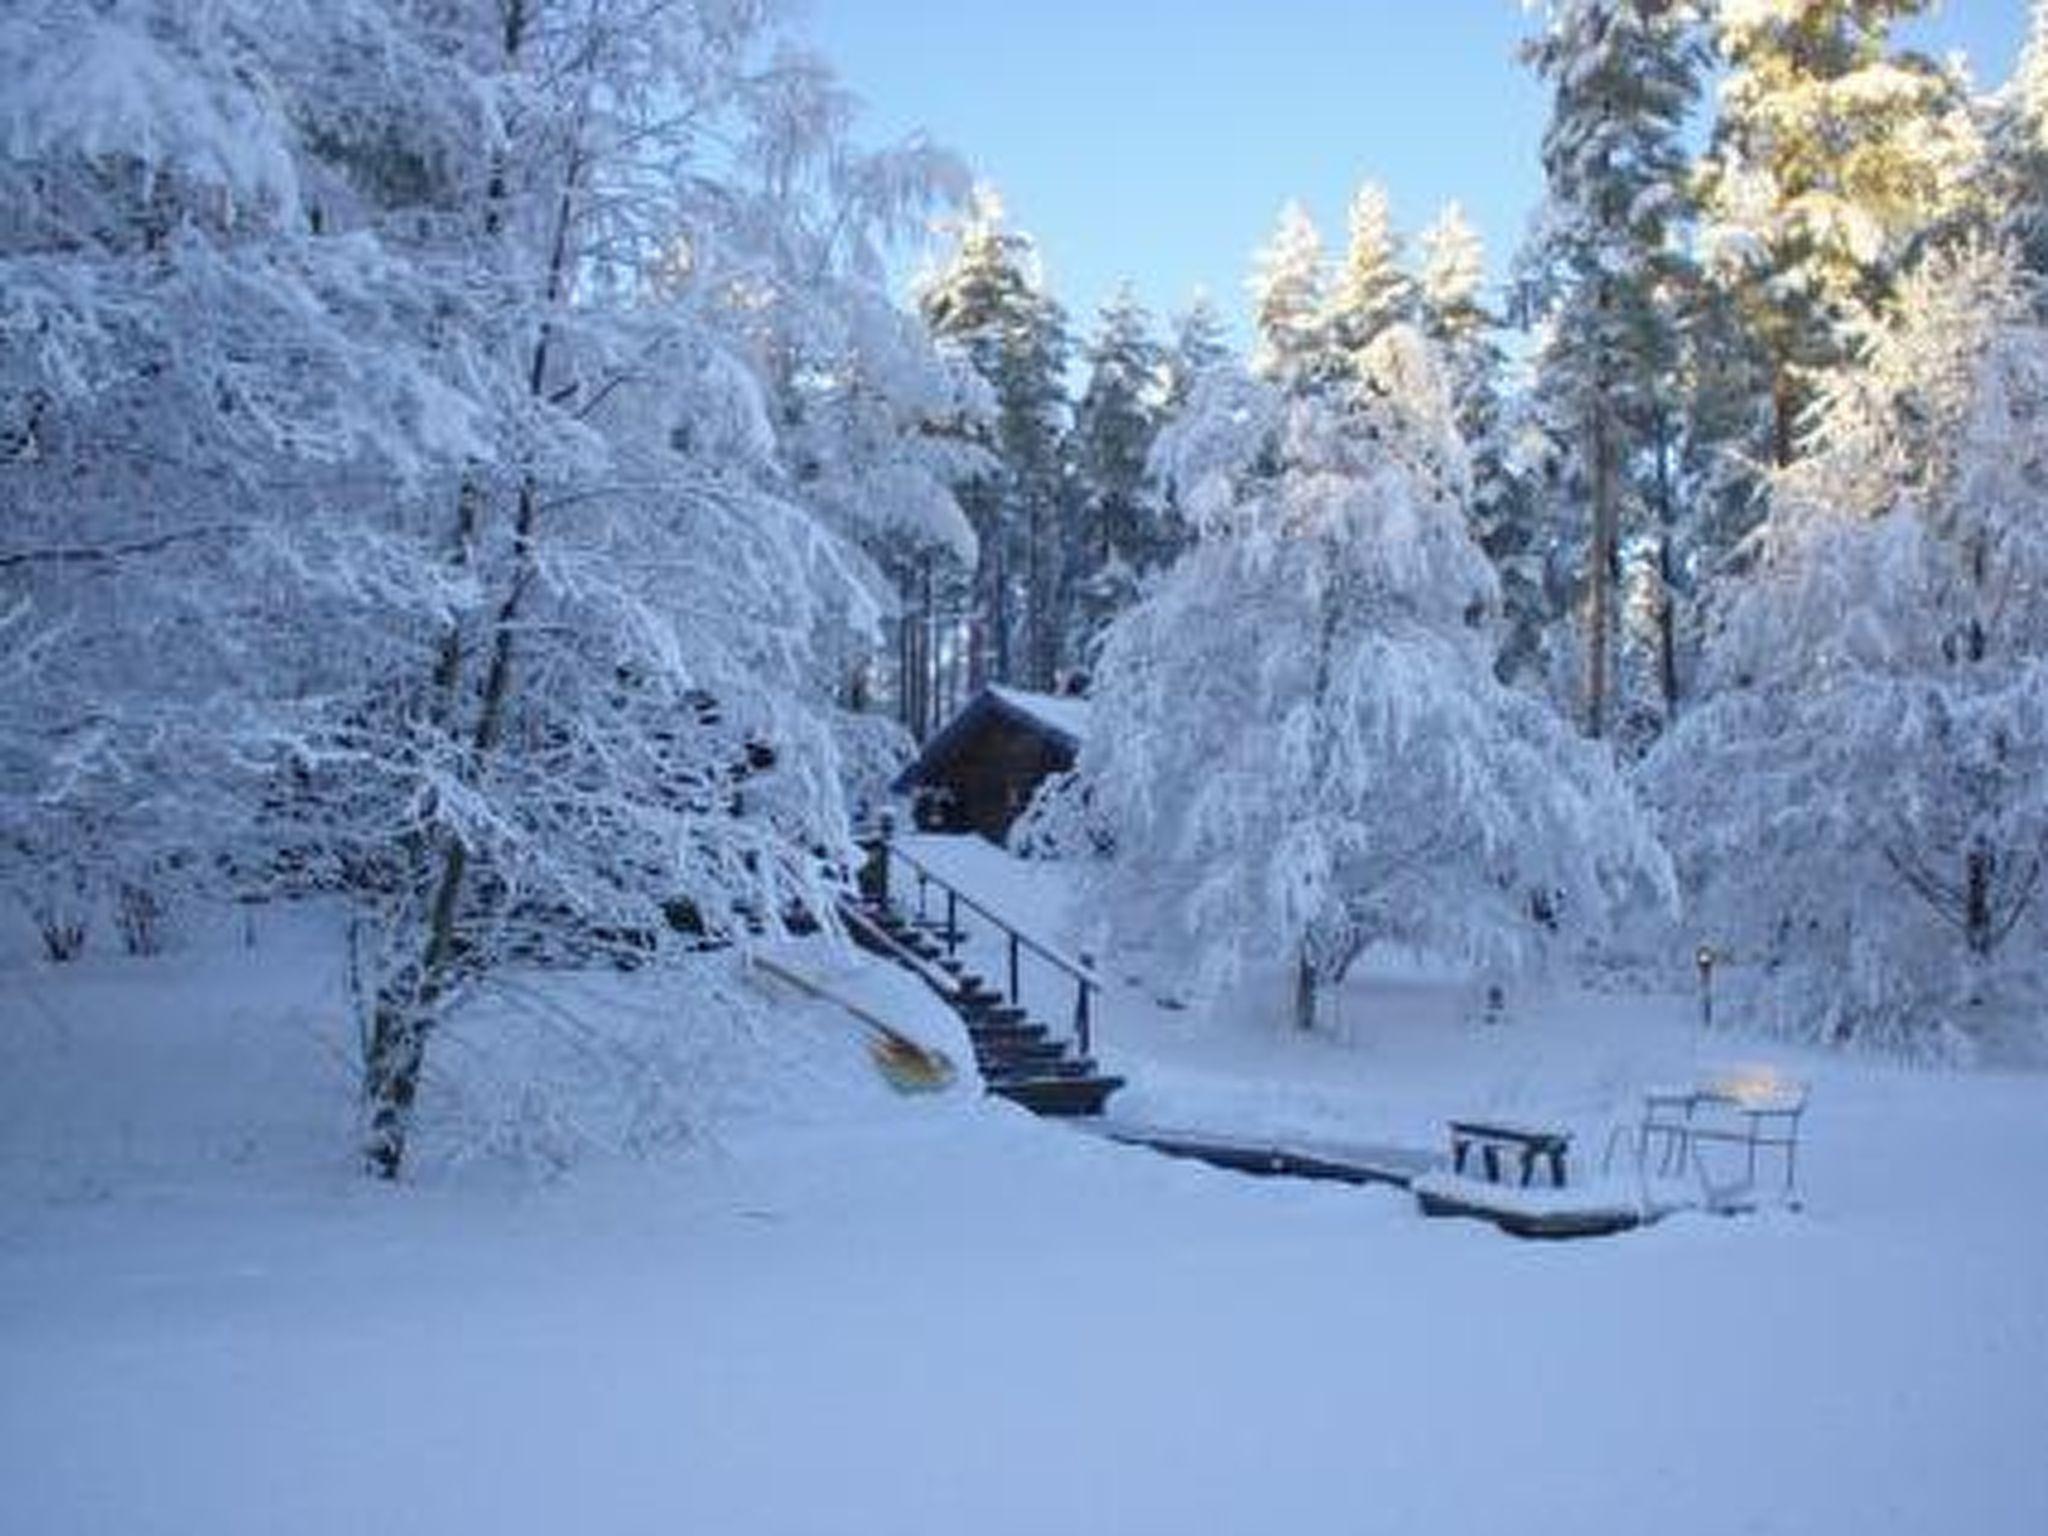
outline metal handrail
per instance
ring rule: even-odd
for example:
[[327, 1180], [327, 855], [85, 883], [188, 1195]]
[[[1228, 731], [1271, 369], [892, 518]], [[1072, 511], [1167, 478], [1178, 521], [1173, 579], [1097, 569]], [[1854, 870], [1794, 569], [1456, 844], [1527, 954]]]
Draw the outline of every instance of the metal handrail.
[[1062, 955], [1024, 933], [883, 834], [867, 840], [880, 859], [881, 895], [885, 903], [889, 897], [889, 864], [899, 858], [917, 874], [919, 885], [918, 915], [925, 919], [926, 885], [935, 885], [946, 894], [947, 908], [942, 940], [949, 958], [956, 952], [960, 937], [958, 913], [962, 906], [986, 920], [1005, 936], [1007, 947], [1007, 996], [1013, 1006], [1021, 1003], [1020, 950], [1028, 950], [1070, 978], [1076, 984], [1076, 1002], [1073, 1023], [1078, 1046], [1084, 1055], [1092, 1051], [1092, 997], [1102, 983], [1085, 964]]

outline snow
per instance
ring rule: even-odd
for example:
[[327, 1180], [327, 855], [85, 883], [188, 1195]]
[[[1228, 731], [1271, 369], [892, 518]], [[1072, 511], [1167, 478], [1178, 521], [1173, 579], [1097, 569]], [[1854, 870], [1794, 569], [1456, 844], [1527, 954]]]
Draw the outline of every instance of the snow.
[[1089, 703], [1085, 697], [1037, 693], [999, 685], [990, 687], [990, 692], [1005, 705], [1063, 736], [1077, 746], [1086, 739], [1089, 715]]
[[[44, 966], [19, 945], [0, 962], [0, 1525], [27, 1533], [611, 1532], [846, 1533], [1477, 1531], [2032, 1533], [2048, 1527], [2038, 1429], [2048, 1409], [2048, 1238], [2036, 1214], [2048, 1147], [2048, 1083], [2033, 1075], [1916, 1070], [1698, 1031], [1687, 998], [1520, 991], [1504, 1025], [1475, 1023], [1464, 982], [1385, 955], [1343, 994], [1338, 1033], [1303, 1039], [1287, 1028], [1280, 980], [1175, 1011], [1112, 975], [1098, 1042], [1133, 1085], [1115, 1104], [1193, 1123], [1436, 1146], [1446, 1116], [1487, 1111], [1569, 1125], [1584, 1138], [1630, 1112], [1643, 1088], [1754, 1059], [1810, 1083], [1801, 1212], [1676, 1216], [1619, 1238], [1526, 1244], [1474, 1222], [1424, 1220], [1403, 1191], [1246, 1178], [1085, 1137], [970, 1092], [897, 1096], [868, 1067], [859, 1030], [831, 1009], [751, 992], [721, 955], [660, 972], [532, 975], [480, 998], [441, 1042], [409, 1184], [375, 1187], [348, 1166], [344, 965], [325, 913], [270, 909], [164, 959]], [[1069, 943], [1060, 866], [1016, 864], [985, 844], [920, 839], [917, 851], [1056, 943]], [[781, 951], [930, 1037], [956, 1027], [872, 963], [814, 945]], [[585, 1129], [551, 1158], [494, 1132], [521, 1104], [536, 1123]]]

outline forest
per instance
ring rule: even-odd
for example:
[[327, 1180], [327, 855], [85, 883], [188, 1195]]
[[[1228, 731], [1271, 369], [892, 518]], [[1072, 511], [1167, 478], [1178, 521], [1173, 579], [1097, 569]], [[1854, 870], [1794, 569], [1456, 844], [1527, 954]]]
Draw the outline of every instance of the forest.
[[[1542, 209], [1498, 282], [1455, 203], [1411, 238], [1367, 182], [1334, 244], [1291, 204], [1255, 259], [1248, 337], [1211, 304], [1160, 319], [1126, 295], [1082, 322], [1047, 288], [1035, 246], [955, 151], [922, 139], [864, 143], [857, 101], [768, 0], [20, 0], [0, 20], [0, 881], [52, 965], [100, 948], [155, 953], [194, 907], [333, 900], [347, 915], [366, 1166], [396, 1178], [436, 1032], [495, 976], [523, 966], [660, 963], [666, 953], [829, 920], [860, 815], [914, 748], [985, 684], [1089, 693], [1098, 730], [1026, 824], [1036, 850], [1083, 863], [1102, 942], [1202, 985], [1276, 962], [1297, 974], [1300, 1023], [1372, 945], [1400, 943], [1506, 978], [1547, 956], [1667, 981], [1711, 943], [1768, 1028], [1800, 1040], [1941, 1060], [2042, 1016], [2048, 814], [2048, 3], [2010, 79], [1991, 91], [1893, 39], [1920, 0], [1556, 0], [1532, 12], [1524, 62], [1549, 92]], [[908, 250], [938, 248], [908, 296], [892, 280]]]

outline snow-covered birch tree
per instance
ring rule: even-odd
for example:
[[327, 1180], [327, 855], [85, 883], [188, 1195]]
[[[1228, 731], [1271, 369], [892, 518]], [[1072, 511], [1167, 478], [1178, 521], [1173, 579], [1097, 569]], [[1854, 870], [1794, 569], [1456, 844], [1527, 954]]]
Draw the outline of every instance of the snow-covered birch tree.
[[1253, 965], [1287, 965], [1296, 977], [1296, 1020], [1312, 1024], [1318, 992], [1341, 981], [1363, 948], [1379, 940], [1414, 945], [1505, 969], [1541, 950], [1556, 924], [1592, 923], [1635, 882], [1664, 882], [1663, 860], [1600, 746], [1580, 742], [1544, 703], [1504, 688], [1493, 677], [1495, 577], [1464, 524], [1464, 456], [1432, 349], [1411, 326], [1395, 325], [1368, 348], [1369, 387], [1342, 404], [1220, 370], [1205, 376], [1187, 412], [1163, 433], [1156, 460], [1199, 525], [1199, 541], [1145, 601], [1111, 628], [1096, 683], [1094, 710], [1119, 728], [1089, 737], [1074, 776], [1039, 811], [1041, 830], [1114, 854], [1095, 864], [1094, 909], [1112, 942], [1143, 953], [1166, 985], [1218, 983]]
[[736, 151], [769, 158], [792, 130], [766, 6], [574, 0], [513, 4], [97, 5], [45, 0], [0, 22], [8, 76], [0, 289], [0, 612], [40, 660], [34, 697], [0, 706], [0, 799], [11, 878], [161, 854], [243, 896], [329, 890], [349, 899], [363, 934], [365, 1161], [384, 1177], [399, 1173], [431, 1038], [470, 989], [517, 955], [653, 954], [677, 919], [717, 934], [822, 900], [818, 854], [843, 847], [843, 807], [827, 716], [836, 680], [815, 647], [859, 604], [859, 563], [795, 492], [748, 317], [776, 260], [774, 202], [736, 183]]

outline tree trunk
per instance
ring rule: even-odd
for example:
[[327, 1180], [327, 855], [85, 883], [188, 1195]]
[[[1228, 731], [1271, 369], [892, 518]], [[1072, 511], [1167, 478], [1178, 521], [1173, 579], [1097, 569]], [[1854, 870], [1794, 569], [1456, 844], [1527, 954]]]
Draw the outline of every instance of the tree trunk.
[[1294, 1022], [1297, 1029], [1312, 1032], [1316, 1023], [1317, 983], [1314, 967], [1309, 957], [1307, 944], [1305, 940], [1297, 956], [1294, 995]]
[[1612, 688], [1612, 648], [1615, 570], [1618, 540], [1619, 500], [1612, 428], [1605, 400], [1595, 402], [1591, 417], [1592, 526], [1587, 558], [1586, 675], [1586, 735], [1598, 739], [1607, 734]]
[[1679, 687], [1676, 616], [1678, 601], [1673, 575], [1670, 537], [1666, 535], [1659, 542], [1658, 563], [1660, 574], [1658, 625], [1658, 676], [1667, 724], [1675, 719], [1678, 711]]
[[[367, 1117], [364, 1148], [366, 1167], [376, 1177], [394, 1181], [402, 1171], [427, 1045], [461, 957], [457, 929], [470, 869], [470, 849], [453, 833], [442, 833], [438, 851], [423, 854], [423, 863], [437, 866], [418, 960], [378, 988], [365, 1064], [364, 1089]], [[531, 471], [522, 477], [513, 531], [512, 570], [493, 621], [491, 657], [463, 768], [466, 777], [480, 778], [500, 744], [512, 694], [516, 626], [537, 576], [536, 545], [541, 488]], [[542, 295], [543, 315], [528, 362], [526, 383], [533, 402], [545, 400], [553, 333], [552, 312], [567, 298], [572, 256], [572, 230], [586, 159], [579, 151], [569, 157], [557, 201]], [[433, 677], [438, 694], [453, 705], [465, 659], [458, 632], [451, 631], [438, 654]], [[465, 486], [459, 524], [465, 558], [474, 536], [482, 499]], [[515, 5], [507, 16], [506, 55], [515, 61], [524, 36], [524, 7]], [[588, 100], [581, 104], [573, 135], [581, 143]]]
[[1996, 855], [1980, 841], [1972, 845], [1965, 858], [1964, 923], [1966, 943], [1971, 954], [1979, 960], [1988, 959], [1997, 945], [1997, 932], [1994, 918], [1993, 883], [1996, 867]]
[[1798, 404], [1790, 364], [1781, 347], [1773, 361], [1771, 376], [1771, 454], [1774, 467], [1783, 468], [1790, 466], [1796, 454]]

